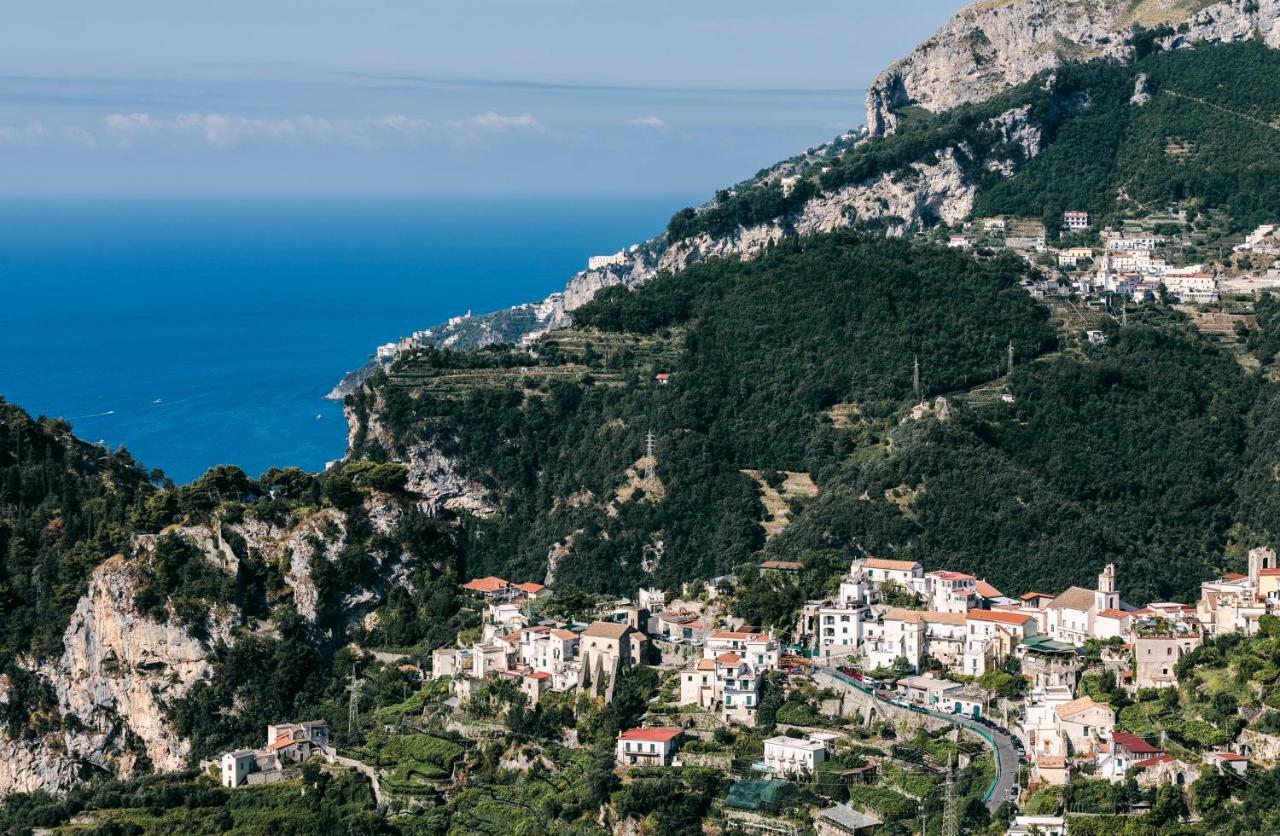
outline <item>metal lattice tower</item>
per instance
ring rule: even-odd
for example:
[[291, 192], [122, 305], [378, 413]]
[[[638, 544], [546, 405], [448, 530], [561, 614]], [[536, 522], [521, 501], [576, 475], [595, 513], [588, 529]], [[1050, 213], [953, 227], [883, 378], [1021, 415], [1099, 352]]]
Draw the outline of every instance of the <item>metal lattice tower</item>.
[[655, 439], [651, 430], [646, 435], [646, 458], [645, 481], [653, 481], [655, 474], [655, 465], [656, 461], [655, 454]]
[[348, 679], [349, 700], [348, 715], [348, 734], [353, 735], [358, 723], [360, 682], [357, 678], [354, 665]]
[[1014, 368], [1015, 353], [1013, 344], [1010, 340], [1007, 351], [1007, 371], [1010, 376], [1012, 375]]
[[942, 836], [961, 836], [960, 828], [958, 802], [955, 793], [955, 780], [954, 759], [948, 767], [948, 774], [944, 786], [944, 807], [942, 828], [941, 832]]
[[923, 402], [921, 391], [920, 364], [917, 356], [915, 356], [913, 366], [913, 391], [917, 401]]

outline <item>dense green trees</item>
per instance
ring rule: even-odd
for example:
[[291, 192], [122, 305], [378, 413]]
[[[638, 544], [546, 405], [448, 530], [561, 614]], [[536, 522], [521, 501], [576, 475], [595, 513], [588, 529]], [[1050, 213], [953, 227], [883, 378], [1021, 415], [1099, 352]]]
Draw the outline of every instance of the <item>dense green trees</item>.
[[[1139, 206], [1161, 208], [1173, 202], [1191, 201], [1200, 209], [1224, 209], [1237, 229], [1273, 220], [1280, 201], [1280, 137], [1273, 124], [1280, 111], [1280, 55], [1257, 42], [1159, 52], [1151, 30], [1138, 34], [1136, 60], [1128, 64], [1101, 62], [1067, 65], [983, 103], [956, 108], [940, 114], [908, 113], [894, 134], [852, 146], [810, 167], [787, 194], [776, 178], [744, 184], [701, 210], [684, 209], [671, 219], [666, 234], [672, 243], [702, 233], [724, 238], [740, 227], [794, 219], [809, 198], [886, 174], [908, 178], [912, 163], [933, 164], [941, 153], [951, 152], [978, 190], [974, 215], [1006, 214], [1044, 219], [1054, 231], [1065, 209], [1089, 210], [1096, 220], [1107, 221]], [[1041, 138], [1042, 152], [1032, 157], [997, 124], [998, 117], [1022, 107]], [[1139, 76], [1145, 76], [1144, 91], [1150, 98], [1141, 107], [1131, 102]], [[1011, 178], [987, 165], [994, 161], [1013, 161], [1018, 172]]]
[[76, 440], [65, 422], [46, 419], [32, 420], [25, 412], [0, 400], [0, 664], [12, 654], [32, 652], [41, 657], [61, 651], [61, 638], [70, 614], [84, 590], [90, 572], [100, 562], [123, 549], [134, 531], [146, 527], [146, 504], [154, 489], [147, 474], [124, 451], [114, 452]]

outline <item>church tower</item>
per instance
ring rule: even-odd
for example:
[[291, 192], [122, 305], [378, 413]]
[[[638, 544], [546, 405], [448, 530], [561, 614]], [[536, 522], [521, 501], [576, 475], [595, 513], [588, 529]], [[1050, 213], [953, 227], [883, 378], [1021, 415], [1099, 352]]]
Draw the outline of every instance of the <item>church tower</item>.
[[1116, 573], [1114, 564], [1108, 564], [1100, 574], [1098, 578], [1098, 587], [1095, 593], [1095, 612], [1107, 609], [1118, 609], [1120, 601], [1116, 588]]

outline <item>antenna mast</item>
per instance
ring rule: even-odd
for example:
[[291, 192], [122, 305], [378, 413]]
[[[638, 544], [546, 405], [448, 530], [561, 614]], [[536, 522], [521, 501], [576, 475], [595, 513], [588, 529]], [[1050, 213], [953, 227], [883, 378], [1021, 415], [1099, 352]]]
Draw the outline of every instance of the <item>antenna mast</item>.
[[358, 724], [359, 702], [360, 682], [357, 678], [354, 665], [348, 678], [348, 689], [350, 693], [349, 699], [348, 716], [348, 735], [352, 737]]

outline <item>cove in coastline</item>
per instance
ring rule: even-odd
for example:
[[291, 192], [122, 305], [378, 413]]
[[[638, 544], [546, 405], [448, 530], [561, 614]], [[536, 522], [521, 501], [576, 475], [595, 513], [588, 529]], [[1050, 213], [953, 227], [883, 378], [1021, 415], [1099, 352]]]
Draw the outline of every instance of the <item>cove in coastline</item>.
[[375, 346], [467, 311], [485, 312], [556, 292], [594, 254], [608, 253], [658, 232], [674, 210], [693, 201], [689, 196], [612, 197], [193, 199], [46, 199], [0, 202], [0, 395], [34, 414], [65, 417], [81, 437], [113, 447], [123, 444], [146, 466], [162, 468], [174, 481], [187, 482], [215, 464], [236, 464], [253, 476], [274, 465], [316, 470], [343, 453], [346, 429], [339, 403], [323, 399], [340, 376], [365, 362]]

